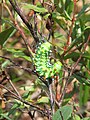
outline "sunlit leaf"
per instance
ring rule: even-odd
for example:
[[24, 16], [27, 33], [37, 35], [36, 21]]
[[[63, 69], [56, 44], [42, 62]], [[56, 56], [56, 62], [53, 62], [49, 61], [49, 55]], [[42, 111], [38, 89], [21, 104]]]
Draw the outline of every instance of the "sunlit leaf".
[[25, 55], [25, 53], [24, 53], [22, 49], [22, 51], [19, 49], [8, 48], [4, 48], [6, 51], [11, 52], [14, 57], [19, 58], [23, 58], [28, 61], [32, 61], [31, 60], [30, 56]]
[[75, 114], [74, 116], [73, 116], [75, 120], [81, 120], [79, 116]]
[[3, 117], [3, 119], [9, 120], [13, 120], [10, 118], [9, 117], [7, 114], [2, 114], [4, 113], [0, 114], [1, 117]]
[[32, 92], [36, 90], [35, 89], [33, 85], [31, 86], [25, 86], [27, 85], [20, 87], [20, 89]]
[[74, 7], [74, 4], [72, 0], [66, 0], [65, 5], [65, 9], [67, 12], [69, 16], [72, 12]]
[[7, 67], [10, 63], [10, 62], [11, 61], [7, 60], [3, 62], [1, 66], [3, 68]]
[[22, 98], [26, 98], [25, 99], [29, 97], [30, 93], [29, 91], [27, 92], [25, 92], [22, 96]]
[[64, 106], [57, 110], [55, 114], [53, 116], [52, 120], [62, 120], [62, 117], [64, 120], [68, 120], [71, 116], [73, 110], [71, 105], [70, 107], [68, 104], [68, 106]]
[[37, 100], [37, 103], [49, 103], [49, 98], [44, 96], [45, 97], [41, 97], [41, 98]]
[[39, 7], [31, 4], [26, 4], [26, 2], [23, 6], [23, 8], [28, 9], [30, 9], [40, 13], [44, 13], [49, 11], [43, 7]]

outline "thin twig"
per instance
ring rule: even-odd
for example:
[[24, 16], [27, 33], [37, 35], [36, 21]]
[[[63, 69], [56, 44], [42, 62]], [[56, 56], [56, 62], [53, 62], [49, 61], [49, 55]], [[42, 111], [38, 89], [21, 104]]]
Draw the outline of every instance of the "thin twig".
[[[36, 36], [37, 34], [37, 20], [36, 17], [37, 19], [36, 13], [34, 10], [34, 31]], [[33, 1], [34, 6], [36, 3], [36, 1], [34, 0]]]
[[[62, 55], [63, 57], [66, 53], [67, 49], [70, 45], [71, 40], [71, 36], [73, 28], [74, 22], [75, 22], [75, 18], [76, 4], [76, 0], [73, 0], [74, 4], [74, 8], [73, 12], [72, 23], [70, 27], [69, 33], [67, 38], [67, 42], [65, 46], [64, 47], [64, 53]], [[65, 75], [62, 77], [66, 77], [66, 75], [69, 77], [65, 80], [64, 78], [63, 82], [64, 88], [62, 88], [62, 92], [60, 100], [58, 104], [59, 108], [60, 107], [64, 98], [66, 92], [67, 84], [68, 86], [68, 81], [71, 76], [69, 72], [68, 75], [67, 75], [67, 71], [65, 71], [63, 75]], [[66, 63], [70, 61], [67, 61], [69, 60], [65, 61]]]
[[[73, 0], [74, 4], [74, 8], [73, 12], [72, 23], [70, 27], [69, 33], [67, 38], [67, 42], [65, 46], [64, 47], [64, 53], [62, 55], [63, 57], [66, 53], [67, 49], [70, 45], [71, 40], [71, 36], [73, 28], [73, 26], [75, 22], [75, 18], [76, 4], [76, 0]], [[68, 72], [68, 76], [67, 74], [67, 71], [65, 71], [64, 75], [63, 73], [64, 76], [62, 77], [66, 77], [66, 74], [67, 76], [69, 77], [68, 78], [63, 80], [63, 82], [64, 88], [62, 88], [62, 92], [60, 100], [58, 104], [59, 108], [60, 107], [63, 101], [66, 91], [68, 83], [69, 80], [72, 74], [72, 72], [71, 74], [72, 70], [69, 74]], [[67, 63], [70, 61], [67, 61], [69, 60], [65, 61]]]
[[[64, 87], [58, 105], [60, 109], [60, 107], [62, 103], [66, 92], [67, 86], [68, 85], [68, 82], [71, 76], [70, 76], [70, 73], [67, 75], [67, 79], [65, 81]], [[66, 78], [66, 77], [65, 78]]]
[[71, 38], [71, 36], [73, 28], [75, 21], [76, 18], [75, 17], [76, 5], [76, 0], [73, 0], [74, 4], [74, 8], [73, 12], [72, 23], [70, 27], [70, 29], [68, 33], [70, 34], [68, 34], [66, 46], [64, 46], [64, 53], [62, 55], [64, 56], [66, 53], [68, 46], [70, 46]]
[[79, 57], [75, 64], [72, 66], [71, 75], [72, 75], [74, 71], [81, 59], [85, 51], [88, 44], [90, 40], [90, 35], [89, 35], [87, 40], [85, 44], [84, 45], [82, 52]]
[[3, 85], [1, 84], [0, 83], [0, 88], [3, 88], [7, 90], [11, 95], [5, 95], [11, 97], [20, 101], [25, 104], [30, 106], [31, 107], [35, 110], [39, 110], [37, 111], [47, 116], [48, 114], [41, 108], [30, 103], [31, 102], [26, 101], [18, 96], [9, 89]]
[[50, 101], [52, 113], [53, 116], [54, 112], [54, 101], [52, 88], [52, 84], [49, 84], [48, 89], [49, 87], [49, 93], [50, 91], [49, 95], [50, 94], [49, 98], [50, 96]]
[[90, 40], [90, 36], [89, 34], [87, 41], [84, 45], [84, 47], [81, 54], [74, 65], [72, 65], [71, 72], [69, 74], [65, 84], [64, 89], [62, 93], [60, 101], [58, 105], [60, 106], [58, 107], [60, 107], [64, 98], [65, 92], [66, 94], [66, 90], [68, 83], [68, 82], [74, 71], [81, 59], [84, 52], [85, 51], [88, 44]]
[[34, 55], [28, 43], [27, 44], [27, 39], [23, 31], [18, 24], [17, 21], [13, 21], [16, 27], [16, 28], [20, 33], [24, 41], [25, 45], [27, 49], [30, 54], [31, 60], [34, 56]]
[[[26, 72], [35, 74], [48, 88], [48, 85], [46, 81], [44, 80], [43, 79], [43, 78], [39, 76], [39, 75], [36, 71], [29, 68], [26, 68], [18, 64], [9, 58], [4, 56], [0, 56], [1, 58], [9, 60], [14, 66], [13, 67], [15, 67], [15, 66], [26, 71]], [[11, 68], [9, 67], [8, 67], [6, 68]], [[10, 67], [12, 68], [12, 66]]]
[[64, 120], [63, 116], [61, 111], [60, 110], [60, 115], [62, 120]]
[[33, 56], [34, 56], [30, 47], [27, 41], [27, 37], [25, 36], [24, 32], [18, 24], [16, 20], [14, 18], [10, 10], [6, 4], [4, 2], [4, 6], [7, 10], [10, 15], [12, 21], [15, 26], [15, 27], [19, 32], [21, 36], [22, 37], [24, 42], [27, 49], [30, 54], [30, 57], [33, 58]]
[[31, 23], [29, 23], [26, 17], [23, 13], [16, 1], [16, 0], [15, 1], [15, 5], [12, 0], [9, 0], [10, 3], [14, 9], [18, 14], [21, 18], [22, 20], [28, 28], [30, 31], [33, 37], [37, 44], [38, 41], [39, 43], [39, 39], [34, 30]]
[[9, 78], [9, 82], [13, 89], [15, 91], [19, 98], [21, 98], [21, 96], [14, 85], [10, 79]]
[[[20, 94], [19, 93], [15, 87], [10, 79], [10, 77], [5, 73], [7, 72], [3, 71], [2, 75], [6, 76], [4, 78], [4, 80], [7, 80], [9, 82], [13, 89], [20, 98], [21, 98]], [[1, 84], [2, 84], [2, 83], [1, 82]]]
[[1, 84], [0, 83], [0, 88], [4, 88], [5, 89], [9, 92], [14, 96], [17, 98], [18, 98], [18, 95], [17, 95], [9, 89], [3, 85]]

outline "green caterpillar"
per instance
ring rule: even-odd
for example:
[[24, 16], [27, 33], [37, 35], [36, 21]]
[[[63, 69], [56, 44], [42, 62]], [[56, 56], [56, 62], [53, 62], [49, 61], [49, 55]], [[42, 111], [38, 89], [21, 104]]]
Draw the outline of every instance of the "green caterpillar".
[[34, 57], [34, 62], [36, 70], [37, 73], [41, 76], [47, 78], [45, 79], [50, 78], [51, 78], [55, 75], [60, 72], [62, 65], [60, 61], [56, 60], [57, 61], [52, 64], [50, 61], [49, 57], [52, 46], [53, 45], [48, 42], [44, 42], [46, 43], [41, 44], [36, 51], [35, 58]]

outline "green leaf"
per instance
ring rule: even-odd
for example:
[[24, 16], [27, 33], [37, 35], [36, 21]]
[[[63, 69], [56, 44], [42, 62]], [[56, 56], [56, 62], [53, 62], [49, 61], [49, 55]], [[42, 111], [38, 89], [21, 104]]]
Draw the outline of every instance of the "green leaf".
[[77, 74], [72, 75], [77, 79], [80, 83], [85, 84], [88, 86], [90, 86], [90, 82], [86, 80], [86, 79], [81, 76], [83, 75]]
[[66, 40], [65, 36], [59, 33], [60, 32], [56, 32], [55, 31], [54, 36], [56, 39], [60, 39], [64, 41]]
[[[77, 61], [77, 60], [79, 57], [81, 53], [77, 52], [74, 52], [70, 53], [66, 55], [65, 55], [64, 59], [66, 60], [67, 59], [72, 58], [73, 61]], [[83, 54], [82, 57], [83, 58], [89, 59], [90, 61], [90, 53], [87, 52]]]
[[87, 53], [84, 53], [83, 57], [89, 59], [90, 59], [90, 53], [86, 52]]
[[[84, 26], [85, 28], [85, 25], [83, 25], [87, 23], [87, 25], [89, 24], [87, 22], [90, 22], [90, 14], [82, 14], [81, 18], [80, 16], [81, 27], [83, 27]], [[78, 19], [77, 18], [77, 20], [78, 20]]]
[[80, 119], [83, 120], [90, 120], [90, 117], [85, 117], [87, 118]]
[[18, 107], [19, 109], [21, 104], [17, 103], [14, 103], [14, 104], [10, 110], [9, 111], [8, 116], [12, 114], [14, 114]]
[[45, 19], [49, 19], [48, 18], [50, 15], [50, 13], [48, 13], [42, 17]]
[[62, 116], [63, 118], [63, 120], [67, 120], [71, 117], [72, 111], [73, 111], [72, 106], [68, 105], [69, 106], [64, 106], [57, 110], [55, 114], [53, 115], [52, 120], [62, 120]]
[[27, 4], [25, 3], [23, 7], [23, 8], [28, 9], [34, 10], [35, 12], [44, 13], [49, 11], [43, 7], [39, 7], [31, 4]]
[[54, 4], [57, 12], [61, 13], [62, 14], [65, 9], [65, 1], [67, 0], [54, 0]]
[[7, 120], [13, 120], [9, 118], [7, 114], [0, 114], [0, 116], [6, 119]]
[[80, 36], [74, 39], [71, 44], [70, 47], [69, 46], [67, 51], [71, 50], [73, 47], [78, 45], [83, 42], [82, 35], [80, 35]]
[[71, 18], [67, 12], [68, 11], [64, 11], [65, 15], [65, 18], [69, 19], [71, 22]]
[[26, 99], [27, 98], [30, 96], [30, 92], [28, 91], [29, 92], [25, 92], [22, 96], [22, 98]]
[[[80, 103], [81, 106], [87, 105], [86, 104], [89, 98], [89, 93], [90, 89], [89, 86], [83, 85], [81, 83], [80, 88], [80, 101], [79, 99]], [[81, 95], [81, 93], [82, 93], [82, 94]]]
[[81, 120], [79, 116], [75, 114], [74, 116], [74, 120]]
[[62, 12], [60, 11], [61, 9], [61, 5], [60, 0], [54, 0], [54, 4], [56, 8], [57, 13], [58, 12]]
[[75, 52], [74, 52], [67, 54], [64, 58], [65, 60], [71, 58], [75, 60], [77, 60], [79, 58], [80, 54], [81, 53]]
[[68, 25], [67, 27], [67, 23], [65, 17], [63, 17], [60, 13], [56, 12], [53, 12], [52, 15], [52, 19], [58, 24], [60, 24], [58, 25], [64, 29], [64, 30], [67, 29]]
[[69, 16], [72, 12], [74, 7], [74, 2], [71, 0], [66, 0], [65, 4], [65, 8]]
[[14, 57], [19, 58], [24, 58], [26, 60], [31, 62], [31, 60], [30, 56], [25, 55], [25, 53], [24, 53], [22, 49], [22, 51], [18, 49], [8, 48], [4, 48], [5, 50], [12, 53]]
[[74, 27], [72, 35], [72, 42], [70, 46], [69, 48], [68, 46], [68, 52], [72, 47], [81, 45], [82, 43], [87, 41], [86, 35], [87, 36], [88, 36], [90, 32], [90, 27], [88, 26], [89, 27], [85, 27], [84, 23], [85, 25], [85, 23], [78, 21], [76, 21], [75, 27]]
[[7, 59], [6, 61], [2, 63], [1, 67], [3, 68], [7, 67], [10, 63], [9, 59], [8, 61]]
[[59, 3], [59, 0], [54, 0], [54, 5], [57, 7]]
[[20, 88], [20, 89], [31, 92], [34, 92], [35, 90], [35, 89], [34, 85], [30, 86], [25, 86], [27, 85], [23, 86]]
[[19, 58], [24, 58], [26, 60], [31, 62], [31, 58], [28, 56], [27, 56], [22, 52], [18, 53], [16, 53], [15, 52], [14, 57]]
[[8, 39], [9, 38], [15, 33], [16, 29], [13, 27], [11, 27], [7, 29], [0, 33], [0, 45], [3, 46], [4, 46]]
[[78, 18], [85, 13], [85, 10], [90, 6], [90, 2], [89, 4], [85, 4], [79, 13], [77, 17]]
[[49, 98], [44, 96], [45, 97], [41, 97], [41, 98], [37, 100], [37, 103], [49, 103]]

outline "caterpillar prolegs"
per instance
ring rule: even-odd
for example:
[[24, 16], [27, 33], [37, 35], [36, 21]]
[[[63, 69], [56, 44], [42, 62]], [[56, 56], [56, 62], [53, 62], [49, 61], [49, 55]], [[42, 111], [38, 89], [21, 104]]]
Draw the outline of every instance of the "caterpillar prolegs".
[[36, 70], [37, 73], [41, 76], [47, 78], [45, 79], [50, 78], [51, 78], [55, 75], [60, 72], [62, 65], [60, 61], [58, 60], [56, 60], [53, 64], [50, 62], [50, 58], [49, 57], [52, 46], [53, 45], [48, 42], [44, 42], [46, 43], [42, 43], [38, 48], [36, 51], [35, 58], [34, 57], [34, 62]]

